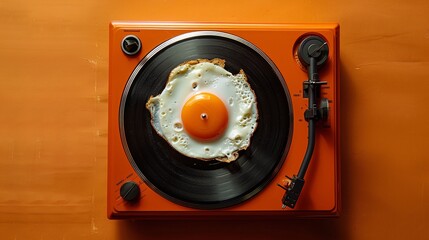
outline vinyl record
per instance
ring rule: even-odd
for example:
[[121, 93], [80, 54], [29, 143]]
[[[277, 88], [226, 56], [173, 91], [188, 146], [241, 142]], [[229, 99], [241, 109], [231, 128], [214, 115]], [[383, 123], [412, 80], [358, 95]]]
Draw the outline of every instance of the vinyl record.
[[[271, 181], [282, 165], [288, 151], [292, 134], [292, 113], [290, 97], [283, 78], [273, 62], [259, 49], [248, 41], [230, 34], [210, 31], [187, 33], [168, 40], [151, 51], [137, 66], [128, 81], [122, 96], [119, 119], [122, 142], [128, 158], [136, 171], [151, 188], [164, 197], [175, 203], [194, 208], [205, 209], [213, 209], [231, 206], [242, 202], [256, 194]], [[230, 163], [226, 163], [215, 161], [202, 161], [184, 156], [171, 147], [165, 140], [156, 133], [150, 123], [151, 117], [145, 105], [150, 96], [155, 96], [161, 93], [165, 87], [170, 71], [182, 63], [201, 58], [210, 59], [217, 58], [224, 59], [226, 63], [225, 69], [235, 75], [242, 68], [247, 76], [249, 82], [256, 95], [259, 115], [258, 126], [247, 149], [239, 152], [240, 156], [237, 160]]]

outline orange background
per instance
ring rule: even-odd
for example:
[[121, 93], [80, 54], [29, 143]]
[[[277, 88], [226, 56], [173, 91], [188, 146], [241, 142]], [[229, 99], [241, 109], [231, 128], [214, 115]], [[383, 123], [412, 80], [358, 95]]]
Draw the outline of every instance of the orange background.
[[[426, 150], [429, 143], [428, 111], [426, 104], [429, 100], [429, 4], [428, 0], [392, 1], [349, 0], [315, 1], [250, 1], [166, 1], [162, 0], [144, 1], [46, 0], [3, 0], [0, 6], [0, 239], [157, 239], [161, 238], [212, 239], [237, 239], [233, 236], [263, 239], [429, 239], [429, 158]], [[133, 221], [109, 221], [106, 216], [108, 23], [112, 20], [146, 20], [279, 23], [320, 22], [338, 22], [341, 27], [341, 54], [342, 188], [343, 210], [340, 218], [332, 219], [268, 221], [264, 220], [184, 222], [168, 221], [139, 222]]]

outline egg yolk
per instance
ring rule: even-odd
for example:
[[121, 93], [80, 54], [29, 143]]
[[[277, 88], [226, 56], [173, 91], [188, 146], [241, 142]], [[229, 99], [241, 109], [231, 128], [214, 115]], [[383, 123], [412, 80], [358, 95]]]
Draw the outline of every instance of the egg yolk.
[[220, 136], [226, 129], [228, 122], [228, 113], [225, 105], [221, 99], [210, 93], [198, 93], [187, 100], [182, 109], [181, 115], [183, 126], [190, 136], [197, 139], [205, 141], [213, 140]]

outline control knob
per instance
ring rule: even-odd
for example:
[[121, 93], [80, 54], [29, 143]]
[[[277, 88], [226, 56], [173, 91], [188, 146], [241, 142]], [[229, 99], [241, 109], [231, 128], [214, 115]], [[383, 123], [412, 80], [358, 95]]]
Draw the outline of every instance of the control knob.
[[140, 196], [140, 189], [137, 183], [133, 181], [127, 181], [129, 182], [125, 182], [120, 188], [120, 196], [125, 200], [130, 202], [138, 200]]

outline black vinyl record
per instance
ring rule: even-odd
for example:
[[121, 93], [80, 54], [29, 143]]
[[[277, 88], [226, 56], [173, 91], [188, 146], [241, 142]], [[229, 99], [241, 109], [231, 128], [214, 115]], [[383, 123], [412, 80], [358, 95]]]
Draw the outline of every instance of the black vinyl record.
[[[292, 133], [292, 113], [290, 96], [282, 76], [272, 61], [257, 47], [243, 39], [230, 34], [219, 32], [206, 31], [187, 33], [171, 39], [163, 43], [151, 51], [137, 66], [129, 79], [122, 96], [119, 119], [122, 142], [128, 158], [136, 171], [151, 188], [164, 197], [178, 204], [194, 208], [205, 209], [213, 209], [227, 207], [240, 203], [256, 194], [271, 181], [282, 165], [290, 145]], [[257, 128], [252, 137], [250, 146], [245, 150], [239, 152], [240, 158], [230, 163], [214, 161], [203, 161], [187, 157], [179, 153], [157, 134], [150, 123], [151, 117], [145, 105], [150, 96], [155, 96], [161, 93], [165, 86], [170, 72], [179, 65], [187, 61], [203, 58], [207, 59], [220, 58], [226, 61], [225, 69], [234, 74], [243, 69], [256, 96], [259, 116]]]

